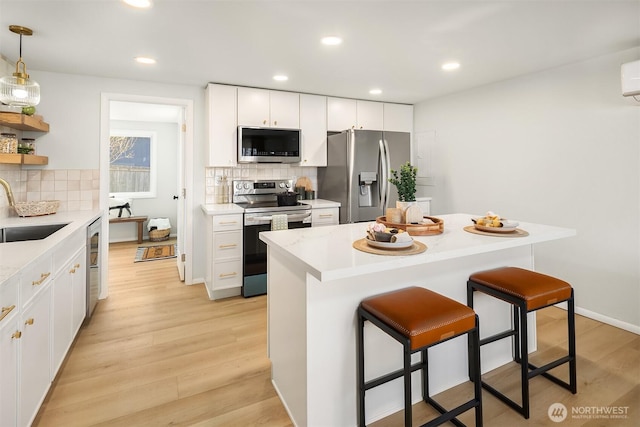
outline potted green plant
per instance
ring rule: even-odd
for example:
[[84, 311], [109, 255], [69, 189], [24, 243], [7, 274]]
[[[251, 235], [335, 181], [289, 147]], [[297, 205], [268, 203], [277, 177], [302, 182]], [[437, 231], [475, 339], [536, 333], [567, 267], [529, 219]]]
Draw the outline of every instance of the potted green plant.
[[391, 169], [391, 173], [393, 177], [388, 179], [391, 184], [395, 185], [398, 193], [398, 200], [395, 207], [402, 211], [402, 221], [405, 223], [422, 222], [422, 212], [416, 201], [416, 186], [417, 168], [411, 165], [409, 161], [401, 166], [399, 171]]
[[402, 165], [399, 171], [391, 169], [391, 173], [394, 177], [387, 179], [390, 183], [396, 186], [398, 194], [399, 201], [404, 202], [416, 201], [416, 184], [417, 168], [411, 165], [410, 162], [407, 162]]

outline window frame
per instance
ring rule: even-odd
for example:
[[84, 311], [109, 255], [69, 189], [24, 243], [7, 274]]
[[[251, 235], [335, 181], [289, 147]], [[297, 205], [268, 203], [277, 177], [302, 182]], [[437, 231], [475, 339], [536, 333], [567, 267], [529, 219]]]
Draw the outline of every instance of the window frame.
[[[112, 136], [142, 138], [149, 138], [150, 141], [149, 152], [150, 157], [149, 162], [149, 191], [139, 192], [113, 192], [109, 191], [109, 197], [112, 197], [126, 199], [140, 199], [157, 198], [157, 192], [157, 132], [149, 130], [111, 129], [109, 136], [109, 142]], [[109, 158], [109, 175], [111, 171], [111, 162]]]

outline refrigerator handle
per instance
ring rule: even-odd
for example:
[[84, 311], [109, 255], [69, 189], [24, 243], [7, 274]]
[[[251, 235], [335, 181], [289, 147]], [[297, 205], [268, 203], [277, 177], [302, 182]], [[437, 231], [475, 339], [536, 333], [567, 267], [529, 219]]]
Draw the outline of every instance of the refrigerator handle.
[[380, 157], [381, 163], [381, 184], [380, 205], [382, 209], [382, 215], [386, 215], [386, 210], [388, 198], [388, 177], [389, 169], [388, 149], [386, 141], [383, 137], [379, 142]]
[[355, 134], [352, 128], [348, 133], [347, 140], [348, 163], [347, 186], [347, 214], [346, 223], [352, 223], [353, 209], [353, 203], [352, 199], [354, 196], [353, 192], [354, 190], [353, 186], [354, 176], [355, 148]]

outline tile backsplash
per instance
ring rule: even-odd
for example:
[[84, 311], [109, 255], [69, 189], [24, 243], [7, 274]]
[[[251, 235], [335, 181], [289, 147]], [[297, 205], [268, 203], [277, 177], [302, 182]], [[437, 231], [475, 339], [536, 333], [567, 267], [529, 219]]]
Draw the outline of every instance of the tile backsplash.
[[[0, 176], [10, 184], [16, 202], [48, 200], [60, 200], [60, 206], [58, 211], [66, 211], [89, 210], [99, 207], [99, 201], [100, 177], [99, 170], [76, 170], [23, 169], [18, 165], [0, 165]], [[16, 216], [15, 212], [9, 208], [8, 201], [4, 191], [0, 190], [0, 218]]]
[[230, 168], [206, 168], [206, 172], [205, 177], [206, 181], [205, 186], [205, 203], [210, 204], [215, 202], [215, 192], [216, 180], [225, 175], [228, 180], [247, 179], [293, 179], [294, 181], [303, 176], [309, 178], [312, 184], [313, 189], [317, 191], [317, 168], [313, 167], [306, 167], [292, 166], [285, 164], [248, 164]]

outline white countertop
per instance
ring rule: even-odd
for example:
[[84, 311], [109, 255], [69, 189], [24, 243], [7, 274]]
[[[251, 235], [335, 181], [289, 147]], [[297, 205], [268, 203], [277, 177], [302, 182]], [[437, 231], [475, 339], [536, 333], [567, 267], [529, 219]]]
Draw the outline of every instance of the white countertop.
[[0, 228], [52, 224], [69, 223], [69, 224], [45, 239], [39, 240], [4, 243], [0, 243], [0, 285], [20, 271], [41, 255], [52, 249], [81, 228], [85, 228], [101, 215], [101, 210], [90, 210], [92, 211], [61, 212], [51, 215], [32, 217], [13, 217], [0, 219]]
[[365, 237], [368, 222], [362, 223], [266, 232], [260, 233], [260, 239], [269, 245], [271, 249], [281, 251], [294, 261], [303, 263], [310, 274], [321, 281], [340, 279], [404, 267], [456, 258], [568, 237], [576, 235], [575, 229], [520, 222], [519, 228], [528, 232], [528, 236], [522, 237], [488, 236], [475, 234], [464, 231], [463, 226], [472, 225], [471, 218], [479, 215], [461, 214], [438, 215], [444, 222], [444, 233], [432, 236], [413, 236], [414, 239], [427, 245], [427, 250], [421, 254], [402, 256], [388, 256], [366, 253], [353, 248], [351, 243]]
[[[205, 204], [201, 205], [201, 208], [206, 215], [223, 215], [243, 213], [244, 209], [236, 204], [230, 203], [225, 204]], [[300, 202], [308, 205], [312, 208], [327, 208], [340, 207], [340, 203], [332, 201], [320, 199], [316, 199], [312, 200], [300, 200]]]

